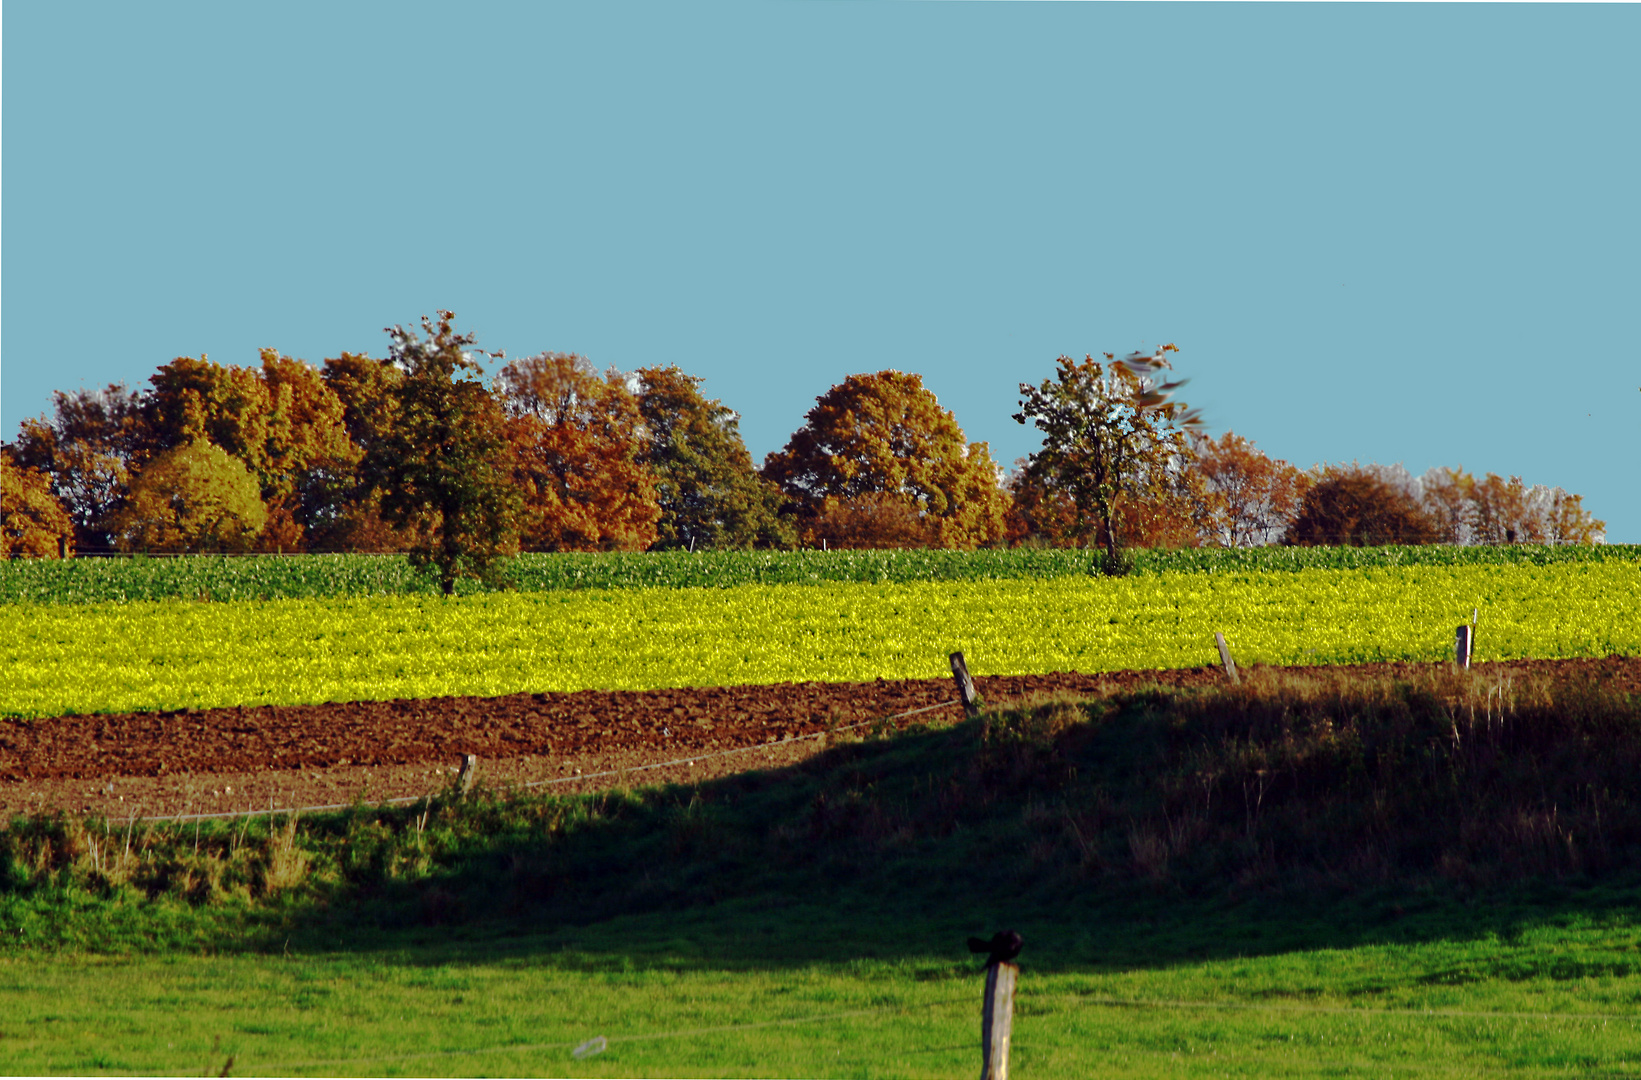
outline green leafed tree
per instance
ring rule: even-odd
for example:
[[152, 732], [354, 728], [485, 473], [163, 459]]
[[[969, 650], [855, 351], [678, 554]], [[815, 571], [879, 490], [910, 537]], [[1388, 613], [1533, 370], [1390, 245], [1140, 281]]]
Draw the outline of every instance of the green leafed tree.
[[1176, 484], [1190, 451], [1186, 434], [1202, 425], [1200, 414], [1172, 398], [1184, 381], [1165, 381], [1160, 373], [1172, 368], [1167, 354], [1178, 350], [1171, 343], [1148, 355], [1136, 352], [1119, 361], [1105, 353], [1106, 363], [1060, 356], [1056, 376], [1037, 385], [1020, 383], [1021, 409], [1013, 418], [1021, 424], [1033, 423], [1043, 435], [1043, 447], [1027, 459], [1023, 478], [1068, 499], [1076, 533], [1091, 543], [1097, 536], [1105, 546], [1105, 572], [1123, 574], [1128, 566], [1120, 548], [1121, 537], [1137, 530], [1122, 517], [1176, 501], [1164, 497]]
[[124, 507], [114, 518], [116, 546], [124, 551], [165, 552], [241, 552], [249, 550], [267, 523], [267, 509], [260, 496], [258, 481], [241, 461], [201, 437], [164, 452], [152, 459], [136, 477]]
[[414, 566], [435, 571], [444, 595], [452, 595], [458, 578], [467, 576], [498, 584], [504, 559], [517, 552], [520, 496], [510, 481], [504, 410], [482, 381], [483, 367], [474, 357], [475, 335], [455, 332], [452, 312], [440, 310], [438, 323], [422, 318], [424, 337], [398, 326], [387, 329], [391, 339], [389, 358], [381, 363], [399, 369], [400, 378], [382, 381], [392, 395], [392, 425], [367, 447], [366, 470], [372, 488], [380, 492], [382, 515], [389, 523], [414, 532], [416, 539], [408, 553]]
[[791, 547], [797, 538], [790, 522], [778, 515], [785, 498], [778, 487], [758, 474], [739, 431], [737, 414], [717, 400], [704, 399], [699, 389], [701, 380], [673, 366], [653, 366], [639, 369], [638, 404], [645, 430], [640, 460], [651, 470], [662, 514], [657, 526], [656, 549]]
[[382, 553], [406, 552], [414, 545], [416, 529], [391, 526], [382, 515], [381, 492], [372, 485], [365, 466], [366, 450], [386, 438], [396, 424], [397, 386], [404, 376], [402, 370], [366, 355], [344, 352], [338, 357], [325, 360], [321, 377], [343, 407], [343, 422], [352, 449], [347, 461], [336, 461], [333, 467], [309, 472], [303, 493], [312, 545], [321, 549]]

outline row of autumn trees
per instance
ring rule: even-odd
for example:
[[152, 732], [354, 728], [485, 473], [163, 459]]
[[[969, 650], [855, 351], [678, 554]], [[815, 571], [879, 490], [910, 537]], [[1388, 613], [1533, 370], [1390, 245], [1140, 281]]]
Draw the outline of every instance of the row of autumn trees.
[[386, 359], [346, 353], [317, 367], [265, 349], [258, 369], [184, 357], [162, 366], [140, 393], [119, 386], [56, 396], [54, 415], [26, 421], [4, 453], [1, 536], [9, 554], [118, 551], [401, 551], [438, 570], [447, 590], [460, 574], [489, 575], [499, 559], [520, 550], [559, 551], [782, 547], [974, 547], [1023, 544], [1104, 546], [1114, 568], [1124, 547], [1213, 544], [1593, 542], [1604, 527], [1563, 491], [1440, 469], [1415, 480], [1397, 468], [1336, 466], [1303, 472], [1230, 433], [1215, 442], [1200, 434], [1201, 417], [1173, 398], [1181, 383], [1165, 381], [1172, 347], [1107, 362], [1061, 358], [1054, 378], [1021, 386], [1019, 422], [1039, 429], [1044, 446], [1003, 477], [985, 443], [972, 443], [916, 375], [891, 371], [851, 376], [822, 396], [784, 448], [755, 468], [730, 409], [701, 395], [698, 380], [671, 366], [600, 372], [580, 356], [550, 352], [508, 362], [487, 382], [475, 342], [445, 311], [416, 331], [393, 327]]

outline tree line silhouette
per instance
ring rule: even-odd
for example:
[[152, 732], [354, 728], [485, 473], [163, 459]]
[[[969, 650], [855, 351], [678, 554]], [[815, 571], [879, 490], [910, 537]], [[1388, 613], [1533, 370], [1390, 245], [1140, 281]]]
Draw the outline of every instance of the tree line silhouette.
[[[444, 313], [416, 328], [391, 327], [385, 359], [346, 352], [317, 366], [265, 349], [256, 368], [182, 357], [160, 367], [139, 392], [122, 385], [55, 395], [52, 413], [25, 421], [0, 454], [0, 552], [13, 557], [128, 552], [403, 552], [438, 573], [447, 591], [462, 574], [489, 578], [513, 552], [788, 547], [1104, 546], [1114, 568], [1124, 548], [1140, 546], [1431, 543], [1600, 543], [1605, 526], [1564, 490], [1444, 467], [1414, 478], [1399, 466], [1329, 464], [1302, 471], [1229, 431], [1216, 441], [1201, 433], [1202, 419], [1174, 397], [1182, 381], [1164, 381], [1174, 346], [1104, 362], [1061, 357], [1053, 377], [1021, 387], [1019, 422], [1040, 429], [1044, 445], [1005, 474], [913, 373], [854, 374], [822, 394], [785, 446], [755, 466], [731, 408], [700, 393], [701, 380], [671, 365], [600, 371], [582, 355], [548, 352], [514, 360], [485, 352]], [[481, 356], [501, 365], [488, 380]]]

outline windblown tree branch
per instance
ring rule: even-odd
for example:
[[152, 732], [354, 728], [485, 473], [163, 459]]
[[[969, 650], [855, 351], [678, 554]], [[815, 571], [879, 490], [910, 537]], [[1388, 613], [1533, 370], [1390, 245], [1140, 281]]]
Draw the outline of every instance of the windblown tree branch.
[[1135, 352], [1118, 361], [1106, 353], [1104, 365], [1089, 356], [1080, 362], [1061, 355], [1055, 377], [1036, 385], [1020, 383], [1021, 411], [1013, 416], [1021, 424], [1032, 423], [1043, 435], [1043, 447], [1026, 460], [1025, 479], [1065, 495], [1074, 510], [1074, 531], [1090, 546], [1098, 536], [1104, 542], [1106, 573], [1121, 574], [1127, 569], [1120, 547], [1125, 515], [1149, 514], [1181, 470], [1190, 450], [1185, 435], [1203, 426], [1201, 415], [1173, 397], [1185, 380], [1166, 380], [1161, 373], [1172, 369], [1167, 354], [1178, 350], [1170, 343], [1149, 354]]

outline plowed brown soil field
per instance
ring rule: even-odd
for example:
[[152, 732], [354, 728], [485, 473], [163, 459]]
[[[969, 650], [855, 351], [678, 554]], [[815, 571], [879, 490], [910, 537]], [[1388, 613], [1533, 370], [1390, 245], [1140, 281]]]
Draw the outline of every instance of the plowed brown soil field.
[[[820, 733], [931, 706], [936, 707], [892, 723], [952, 723], [963, 717], [951, 679], [670, 689], [634, 692], [593, 691], [72, 716], [29, 720], [0, 720], [0, 814], [59, 810], [120, 818], [315, 806], [420, 796], [445, 786], [463, 754], [478, 755], [481, 779], [493, 785], [528, 784], [570, 790], [696, 781], [739, 771], [788, 765], [822, 749]], [[978, 677], [979, 692], [992, 706], [1051, 693], [1083, 693], [1150, 685], [1185, 687], [1215, 684], [1226, 678], [1216, 667], [1173, 670]], [[1641, 656], [1477, 664], [1482, 674], [1543, 673], [1600, 683], [1624, 693], [1641, 694]], [[1403, 676], [1434, 665], [1363, 664], [1345, 670]], [[1342, 669], [1291, 668], [1294, 673]]]

